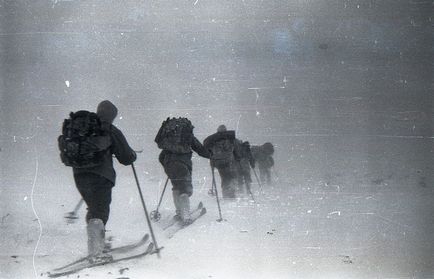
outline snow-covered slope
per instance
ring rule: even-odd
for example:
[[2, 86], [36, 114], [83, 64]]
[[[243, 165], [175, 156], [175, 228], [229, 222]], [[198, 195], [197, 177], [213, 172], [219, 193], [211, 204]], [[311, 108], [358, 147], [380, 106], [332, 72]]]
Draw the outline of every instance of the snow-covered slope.
[[[164, 246], [161, 259], [154, 255], [141, 259], [85, 270], [69, 278], [138, 278], [411, 278], [430, 278], [434, 271], [430, 257], [434, 253], [432, 230], [434, 225], [424, 222], [432, 217], [432, 191], [421, 187], [414, 191], [403, 192], [393, 190], [396, 181], [391, 180], [374, 192], [341, 190], [330, 182], [313, 185], [295, 185], [291, 179], [275, 182], [274, 186], [263, 185], [263, 192], [257, 184], [253, 185], [256, 203], [245, 197], [236, 201], [221, 201], [224, 222], [215, 221], [219, 217], [215, 199], [207, 195], [210, 179], [206, 176], [196, 179], [193, 203], [203, 201], [209, 212], [191, 226], [179, 232], [171, 239], [167, 239], [157, 223], [153, 223], [159, 246]], [[62, 214], [72, 209], [78, 198], [76, 194], [63, 208], [59, 202], [50, 202], [36, 197], [35, 202], [42, 226], [42, 235], [38, 243], [38, 223], [20, 224], [12, 211], [2, 224], [2, 236], [6, 235], [11, 241], [2, 242], [1, 270], [0, 278], [34, 278], [34, 272], [45, 277], [45, 272], [86, 254], [86, 237], [83, 217], [85, 213], [84, 207], [79, 212], [81, 219], [75, 224], [66, 224], [62, 218]], [[111, 218], [107, 227], [109, 236], [113, 236], [113, 246], [134, 242], [148, 231], [145, 218], [133, 180], [123, 177], [114, 192]], [[155, 209], [162, 179], [143, 183], [142, 188], [147, 190], [148, 211]], [[160, 209], [164, 219], [174, 213], [171, 198], [167, 195]], [[120, 172], [127, 174], [127, 168]]]

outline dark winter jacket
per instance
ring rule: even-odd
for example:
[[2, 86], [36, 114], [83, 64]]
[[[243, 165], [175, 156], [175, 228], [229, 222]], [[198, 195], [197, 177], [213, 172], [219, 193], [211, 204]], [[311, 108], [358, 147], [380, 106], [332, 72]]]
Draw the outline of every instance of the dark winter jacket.
[[[237, 143], [240, 157], [240, 162], [242, 162], [242, 166], [246, 165], [247, 169], [248, 168], [250, 168], [250, 165], [253, 169], [255, 166], [255, 160], [252, 154], [250, 145], [248, 141], [243, 142], [240, 140], [236, 140], [236, 145]], [[245, 164], [246, 163], [247, 163], [247, 165]]]
[[[163, 166], [167, 164], [167, 162], [172, 161], [179, 161], [187, 165], [190, 171], [192, 170], [192, 152], [188, 153], [174, 153], [170, 151], [166, 150], [162, 150], [162, 151], [159, 156], [159, 161]], [[193, 136], [193, 139], [191, 145], [191, 149], [196, 152], [199, 156], [206, 158], [210, 158], [210, 154], [204, 147], [197, 138]]]
[[117, 109], [110, 101], [104, 101], [99, 104], [97, 111], [97, 115], [102, 119], [103, 126], [108, 132], [110, 136], [111, 142], [110, 148], [104, 153], [103, 163], [95, 167], [87, 168], [73, 168], [74, 177], [83, 173], [93, 173], [102, 176], [106, 178], [115, 184], [116, 173], [113, 167], [113, 154], [122, 165], [131, 165], [136, 159], [136, 153], [129, 145], [126, 139], [120, 130], [111, 124], [115, 118], [117, 113]]
[[113, 125], [110, 125], [110, 131], [111, 145], [104, 156], [104, 162], [100, 165], [95, 167], [89, 168], [73, 168], [74, 175], [78, 175], [82, 173], [92, 173], [100, 175], [115, 183], [116, 173], [113, 166], [113, 154], [121, 164], [125, 165], [129, 165], [133, 163], [136, 159], [136, 153], [131, 148], [128, 144], [124, 136], [120, 130]]
[[251, 149], [253, 157], [255, 161], [260, 169], [265, 169], [270, 168], [274, 166], [274, 160], [272, 156], [273, 152], [270, 152], [267, 147], [269, 146], [264, 146], [266, 147], [265, 149], [263, 144], [262, 146], [252, 146]]

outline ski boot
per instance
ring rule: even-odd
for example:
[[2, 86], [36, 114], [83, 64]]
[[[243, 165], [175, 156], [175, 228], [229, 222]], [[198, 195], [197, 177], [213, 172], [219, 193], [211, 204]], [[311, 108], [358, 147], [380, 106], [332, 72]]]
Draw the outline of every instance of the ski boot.
[[89, 262], [93, 264], [98, 263], [109, 262], [113, 260], [113, 257], [109, 254], [104, 252], [105, 240], [105, 230], [103, 222], [101, 219], [90, 219], [87, 226], [88, 242], [88, 255]]
[[173, 218], [175, 221], [179, 221], [181, 220], [181, 216], [180, 201], [180, 194], [179, 190], [173, 190], [172, 192], [174, 204], [175, 206], [175, 216], [174, 214]]
[[185, 226], [191, 224], [192, 222], [192, 220], [190, 214], [190, 202], [188, 194], [183, 193], [179, 197], [180, 208], [181, 218], [182, 224]]

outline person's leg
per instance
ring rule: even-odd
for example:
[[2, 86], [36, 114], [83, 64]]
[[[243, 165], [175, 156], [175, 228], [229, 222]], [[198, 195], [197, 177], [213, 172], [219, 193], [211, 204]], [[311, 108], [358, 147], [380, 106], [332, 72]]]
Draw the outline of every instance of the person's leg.
[[251, 179], [250, 167], [249, 169], [246, 169], [244, 173], [244, 178], [246, 186], [246, 189], [249, 194], [251, 190], [252, 177]]
[[271, 170], [272, 169], [268, 168], [266, 170], [266, 180], [268, 185], [271, 185], [272, 181], [271, 180]]
[[236, 169], [236, 176], [237, 186], [236, 191], [239, 193], [243, 193], [244, 183], [243, 169], [242, 168], [240, 164], [238, 164], [235, 169]]
[[259, 168], [260, 175], [260, 179], [261, 183], [265, 183], [266, 181], [266, 169], [264, 168]]
[[76, 184], [78, 189], [88, 208], [87, 209], [86, 221], [88, 223], [90, 219], [101, 219], [105, 225], [109, 218], [111, 198], [113, 183], [107, 179], [101, 176], [90, 173], [85, 174], [81, 174], [75, 177]]
[[225, 167], [220, 166], [217, 168], [218, 170], [221, 182], [222, 196], [224, 199], [227, 195], [227, 193], [230, 181], [228, 177], [227, 172]]
[[95, 260], [103, 254], [104, 247], [104, 243], [105, 229], [103, 222], [101, 219], [93, 218], [91, 218], [88, 223], [87, 227], [88, 243], [88, 254], [91, 260]]
[[221, 183], [222, 194], [223, 196], [226, 188], [227, 183], [227, 179], [224, 171], [224, 168], [220, 166], [218, 166], [217, 169], [220, 177]]
[[236, 176], [235, 176], [234, 172], [231, 168], [231, 167], [230, 163], [219, 168], [219, 173], [221, 177], [222, 185], [222, 194], [223, 198], [235, 198], [235, 189], [234, 185]]
[[93, 206], [93, 192], [91, 187], [80, 185], [77, 183], [76, 182], [77, 188], [87, 207], [86, 218], [85, 220], [87, 224], [92, 217], [91, 211], [88, 209], [92, 207], [90, 206]]
[[88, 206], [88, 210], [86, 218], [87, 223], [88, 245], [88, 251], [91, 261], [105, 261], [110, 260], [110, 256], [103, 253], [105, 242], [105, 225], [108, 220], [110, 211], [111, 195], [113, 184], [112, 182], [101, 176], [90, 173], [77, 175], [75, 178], [76, 183], [79, 191]]
[[176, 212], [184, 223], [190, 222], [190, 204], [189, 197], [192, 195], [193, 191], [191, 175], [191, 171], [186, 164], [178, 161], [174, 161], [166, 163], [165, 170], [171, 180], [173, 187], [172, 188]]
[[175, 208], [175, 214], [174, 218], [180, 220], [181, 218], [180, 206], [179, 201], [180, 191], [175, 189], [172, 189], [172, 195]]
[[234, 161], [230, 163], [228, 169], [228, 174], [230, 178], [229, 188], [229, 192], [230, 198], [234, 198], [236, 197], [235, 192], [236, 192], [237, 176], [236, 165], [235, 161]]
[[96, 188], [94, 192], [95, 200], [95, 206], [93, 215], [94, 217], [93, 218], [101, 219], [103, 221], [104, 225], [106, 225], [109, 218], [110, 210], [110, 206], [112, 198], [112, 187], [108, 187], [101, 185], [101, 187]]

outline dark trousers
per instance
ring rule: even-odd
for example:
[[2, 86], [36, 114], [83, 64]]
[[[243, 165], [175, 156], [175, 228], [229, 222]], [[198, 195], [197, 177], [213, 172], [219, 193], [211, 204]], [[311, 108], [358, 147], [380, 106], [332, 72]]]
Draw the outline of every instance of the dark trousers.
[[188, 194], [188, 196], [191, 196], [193, 192], [192, 179], [192, 173], [190, 168], [184, 163], [180, 161], [174, 160], [172, 161], [165, 162], [163, 166], [166, 173], [171, 181], [172, 186], [172, 190], [176, 190], [180, 192], [180, 194]]
[[244, 183], [249, 184], [253, 183], [252, 182], [252, 180], [250, 170], [250, 165], [248, 161], [244, 159], [241, 159], [240, 161], [236, 163], [237, 165], [237, 173], [238, 183], [239, 187], [243, 185]]
[[76, 186], [87, 206], [88, 211], [86, 216], [86, 220], [88, 223], [90, 219], [101, 219], [105, 225], [109, 218], [111, 198], [112, 188], [114, 185], [111, 181], [99, 175], [91, 173], [82, 173], [74, 175]]
[[260, 174], [260, 178], [261, 182], [265, 183], [266, 182], [267, 184], [271, 184], [271, 169], [269, 168], [259, 168]]
[[235, 185], [234, 185], [236, 177], [236, 171], [235, 167], [232, 162], [226, 163], [213, 162], [214, 166], [217, 168], [221, 179], [221, 183], [222, 193], [223, 198], [235, 198]]

